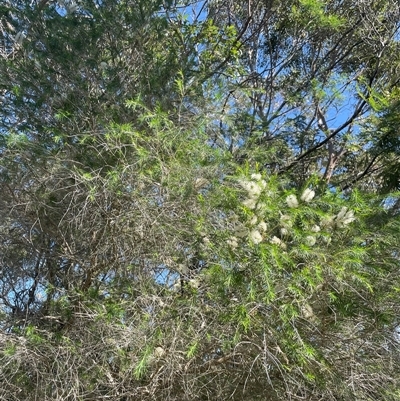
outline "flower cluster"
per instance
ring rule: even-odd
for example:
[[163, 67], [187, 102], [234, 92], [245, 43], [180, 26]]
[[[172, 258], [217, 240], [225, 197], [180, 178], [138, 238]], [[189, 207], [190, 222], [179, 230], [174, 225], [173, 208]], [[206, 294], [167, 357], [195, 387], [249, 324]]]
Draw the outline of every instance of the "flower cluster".
[[[266, 205], [261, 202], [260, 198], [262, 194], [266, 195], [265, 191], [267, 184], [262, 178], [261, 174], [252, 174], [250, 179], [243, 179], [239, 180], [239, 185], [248, 193], [242, 204], [252, 211], [246, 222], [239, 222], [238, 215], [234, 222], [233, 235], [226, 241], [231, 249], [236, 249], [239, 245], [240, 240], [247, 238], [254, 244], [259, 244], [266, 239], [267, 225], [263, 216], [266, 210]], [[304, 233], [302, 237], [302, 243], [310, 247], [315, 246], [320, 239], [328, 245], [331, 239], [330, 230], [337, 228], [342, 228], [355, 220], [354, 212], [343, 206], [339, 213], [335, 216], [325, 216], [319, 219], [315, 213], [310, 214], [315, 216], [318, 221], [311, 218], [309, 221], [303, 220], [301, 224], [301, 228]], [[296, 223], [299, 217], [298, 212], [291, 213], [289, 210], [299, 208], [300, 204], [309, 204], [315, 197], [315, 191], [307, 187], [300, 195], [292, 194], [288, 195], [285, 200], [287, 206], [286, 210], [287, 214], [280, 212], [280, 216], [278, 228], [278, 234], [274, 235], [269, 239], [269, 243], [278, 246], [283, 249], [286, 249], [288, 243], [297, 242], [298, 232], [294, 226], [298, 228]]]
[[259, 221], [259, 216], [255, 215], [251, 218], [250, 223], [250, 225], [252, 228], [249, 235], [250, 240], [255, 244], [258, 244], [262, 242], [263, 238], [263, 233], [265, 233], [267, 229], [267, 225], [265, 221]]
[[274, 235], [270, 241], [270, 243], [275, 245], [279, 245], [281, 248], [286, 249], [286, 245], [282, 240], [275, 236]]
[[317, 233], [321, 231], [321, 230], [320, 226], [316, 225], [313, 225], [311, 229], [312, 232]]
[[314, 246], [316, 243], [316, 238], [315, 236], [309, 235], [310, 236], [306, 236], [305, 241], [308, 246]]
[[[303, 202], [307, 203], [311, 202], [315, 195], [314, 191], [308, 188], [306, 189], [305, 189], [300, 198]], [[291, 208], [297, 208], [299, 205], [298, 199], [297, 199], [296, 195], [292, 194], [288, 196], [287, 195], [286, 202], [290, 209]]]
[[259, 244], [262, 240], [263, 239], [261, 233], [256, 229], [255, 229], [250, 232], [250, 237], [251, 241], [255, 244]]
[[342, 207], [341, 211], [340, 211], [336, 217], [336, 223], [337, 227], [341, 228], [344, 227], [355, 220], [354, 213], [354, 212], [350, 210], [346, 207]]
[[262, 178], [260, 174], [252, 174], [251, 177], [253, 181], [243, 180], [239, 181], [240, 186], [247, 191], [247, 198], [243, 202], [244, 205], [250, 209], [256, 209], [259, 198], [262, 192], [266, 187], [266, 182]]
[[263, 235], [267, 229], [267, 225], [259, 216], [259, 215], [263, 208], [261, 203], [259, 201], [261, 196], [267, 185], [266, 181], [262, 179], [261, 174], [256, 173], [251, 175], [251, 180], [243, 179], [239, 180], [239, 184], [247, 193], [247, 198], [241, 203], [248, 208], [255, 211], [246, 223], [239, 223], [236, 218], [234, 230], [234, 236], [231, 236], [227, 241], [228, 245], [233, 249], [237, 248], [238, 244], [238, 238], [243, 238], [248, 237], [252, 243], [257, 244], [261, 243], [263, 240]]
[[337, 215], [329, 216], [324, 217], [321, 221], [321, 226], [326, 229], [331, 229], [335, 227], [339, 228], [343, 228], [355, 220], [354, 212], [346, 207], [342, 207], [340, 211]]
[[[322, 229], [326, 231], [335, 228], [342, 228], [355, 220], [354, 213], [346, 207], [343, 207], [337, 216], [326, 216], [320, 220], [319, 224], [310, 224], [306, 230], [311, 231], [312, 235], [306, 235], [304, 238], [304, 243], [311, 247], [315, 245], [319, 236], [327, 243], [329, 243], [331, 237], [324, 234], [319, 234]], [[282, 239], [290, 236], [293, 223], [290, 216], [281, 213], [280, 222], [280, 229], [281, 239], [274, 237], [270, 242], [277, 244], [279, 239], [279, 244], [283, 243]], [[300, 200], [305, 203], [309, 203], [315, 198], [315, 191], [307, 187], [300, 196]], [[299, 207], [299, 201], [295, 194], [291, 194], [286, 197], [286, 203], [289, 208], [292, 209]]]
[[286, 201], [286, 202], [290, 209], [291, 208], [297, 208], [299, 204], [296, 196], [292, 194], [292, 195], [287, 196]]
[[312, 190], [308, 188], [307, 189], [306, 188], [301, 196], [301, 200], [307, 203], [311, 202], [311, 201], [314, 197], [315, 196], [315, 192]]
[[100, 62], [99, 67], [99, 69], [104, 71], [105, 70], [107, 69], [108, 65], [105, 61], [101, 61], [103, 62]]
[[233, 249], [236, 249], [238, 246], [238, 239], [234, 236], [232, 236], [226, 241], [229, 246]]

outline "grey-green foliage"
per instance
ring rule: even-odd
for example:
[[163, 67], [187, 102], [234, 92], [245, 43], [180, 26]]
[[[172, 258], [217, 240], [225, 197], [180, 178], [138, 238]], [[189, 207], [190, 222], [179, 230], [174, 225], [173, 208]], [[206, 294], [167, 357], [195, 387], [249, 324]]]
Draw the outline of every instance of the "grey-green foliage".
[[[258, 3], [211, 1], [191, 7], [170, 2], [88, 1], [76, 2], [6, 2], [1, 7], [2, 56], [0, 60], [1, 119], [0, 224], [0, 398], [32, 400], [185, 400], [246, 399], [293, 400], [399, 400], [399, 359], [398, 196], [393, 185], [382, 185], [397, 165], [395, 86], [397, 10], [391, 2], [345, 2], [310, 0]], [[383, 160], [389, 160], [390, 169], [379, 169]], [[332, 140], [326, 142], [330, 131], [339, 128]]]

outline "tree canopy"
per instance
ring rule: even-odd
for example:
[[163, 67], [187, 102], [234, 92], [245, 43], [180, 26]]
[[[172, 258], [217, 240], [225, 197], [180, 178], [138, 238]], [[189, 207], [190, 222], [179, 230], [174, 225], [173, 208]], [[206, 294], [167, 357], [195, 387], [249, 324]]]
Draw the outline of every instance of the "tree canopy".
[[245, 0], [164, 1], [158, 0], [3, 0], [0, 11], [0, 400], [265, 400], [400, 401], [400, 239], [400, 147], [399, 132], [400, 6], [395, 0]]

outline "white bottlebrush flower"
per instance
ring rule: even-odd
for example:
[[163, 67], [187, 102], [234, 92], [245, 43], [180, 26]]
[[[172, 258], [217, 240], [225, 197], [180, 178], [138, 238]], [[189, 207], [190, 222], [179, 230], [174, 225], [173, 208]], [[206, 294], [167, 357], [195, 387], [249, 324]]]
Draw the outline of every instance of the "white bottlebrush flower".
[[275, 236], [270, 240], [271, 245], [272, 244], [279, 245], [281, 248], [286, 249], [286, 245], [282, 240]]
[[255, 215], [251, 218], [250, 222], [250, 225], [253, 226], [257, 224], [257, 221], [258, 219], [256, 215]]
[[287, 195], [286, 202], [290, 208], [294, 208], [298, 207], [298, 202], [297, 197], [293, 194], [288, 196]]
[[281, 236], [287, 236], [289, 233], [288, 229], [284, 227], [283, 226], [280, 230]]
[[264, 213], [264, 212], [266, 208], [266, 204], [261, 202], [260, 204], [260, 201], [257, 205], [256, 209], [259, 216], [263, 213]]
[[256, 207], [257, 202], [256, 199], [252, 198], [249, 198], [243, 201], [243, 205], [249, 208], [250, 209], [255, 209]]
[[194, 288], [195, 289], [199, 288], [200, 287], [200, 283], [199, 279], [190, 279], [188, 283], [189, 283], [190, 287]]
[[205, 245], [209, 245], [210, 243], [210, 239], [207, 237], [203, 237], [203, 244]]
[[259, 231], [260, 230], [262, 232], [266, 232], [267, 230], [267, 226], [266, 222], [262, 221], [258, 224]]
[[257, 183], [259, 184], [260, 188], [265, 189], [267, 185], [267, 184], [265, 180], [261, 180]]
[[177, 281], [176, 279], [172, 286], [172, 290], [175, 291], [179, 291], [181, 288], [181, 282], [178, 278]]
[[307, 245], [312, 246], [314, 246], [316, 242], [316, 237], [314, 236], [310, 236], [312, 235], [306, 237], [306, 241]]
[[258, 243], [262, 242], [262, 236], [258, 230], [254, 230], [250, 232], [250, 237], [251, 241], [255, 244], [260, 244]]
[[346, 214], [348, 209], [347, 207], [342, 207], [341, 211], [338, 214], [336, 218], [338, 220], [342, 220]]
[[270, 241], [271, 244], [281, 245], [282, 243], [282, 241], [277, 237], [275, 236], [274, 235]]
[[244, 180], [240, 180], [239, 183], [241, 187], [247, 191], [250, 198], [258, 198], [261, 193], [262, 189], [258, 184], [257, 182], [250, 181]]
[[312, 190], [308, 188], [307, 189], [306, 188], [301, 196], [301, 200], [308, 203], [309, 202], [314, 198], [315, 194], [316, 193]]
[[346, 225], [354, 221], [355, 220], [354, 213], [353, 211], [348, 211], [342, 221], [343, 224]]
[[249, 190], [251, 186], [251, 182], [247, 180], [239, 180], [238, 182], [241, 187], [247, 191], [249, 191]]
[[161, 347], [156, 347], [154, 350], [154, 355], [156, 358], [160, 358], [164, 356], [165, 352], [165, 350]]
[[238, 241], [236, 237], [233, 236], [231, 237], [226, 241], [229, 246], [233, 249], [234, 249], [238, 247]]
[[355, 220], [354, 213], [352, 210], [348, 210], [348, 208], [347, 207], [343, 207], [336, 217], [336, 220], [338, 227], [343, 227], [348, 224], [354, 221]]
[[314, 320], [315, 318], [315, 316], [312, 307], [307, 303], [301, 306], [301, 312], [303, 316], [305, 319]]
[[317, 225], [313, 225], [313, 228], [312, 226], [311, 231], [317, 233], [321, 231], [321, 228]]
[[249, 185], [248, 193], [249, 197], [253, 198], [257, 198], [259, 197], [261, 193], [261, 189], [259, 185], [258, 184], [254, 182], [250, 182]]
[[261, 174], [257, 173], [255, 173], [251, 175], [251, 177], [253, 180], [260, 181], [262, 177]]
[[15, 36], [15, 38], [14, 39], [16, 44], [21, 45], [22, 45], [23, 42], [26, 37], [24, 33], [21, 31], [19, 31]]

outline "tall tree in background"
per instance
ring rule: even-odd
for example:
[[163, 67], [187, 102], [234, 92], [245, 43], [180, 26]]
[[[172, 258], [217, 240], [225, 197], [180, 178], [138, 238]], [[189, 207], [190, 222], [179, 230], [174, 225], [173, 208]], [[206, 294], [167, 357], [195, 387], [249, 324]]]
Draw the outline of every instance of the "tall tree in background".
[[363, 153], [374, 141], [373, 137], [361, 139], [359, 135], [362, 124], [369, 115], [370, 103], [375, 94], [393, 90], [398, 84], [398, 48], [399, 8], [397, 2], [345, 2], [309, 0], [305, 1], [269, 2], [229, 2], [219, 1], [210, 3], [210, 16], [217, 26], [230, 25], [238, 32], [242, 32], [240, 46], [240, 61], [234, 74], [220, 77], [229, 89], [224, 92], [229, 95], [221, 100], [226, 112], [223, 118], [232, 117], [221, 123], [221, 134], [240, 155], [247, 152], [247, 146], [252, 150], [252, 159], [266, 165], [270, 172], [293, 172], [298, 184], [312, 174], [323, 170], [324, 179], [330, 181], [336, 173], [335, 184], [345, 187], [358, 180], [361, 172], [364, 178], [380, 165], [380, 158]]
[[170, 1], [45, 1], [4, 1], [0, 8], [1, 33], [0, 84], [2, 110], [0, 124], [0, 258], [0, 398], [8, 400], [158, 400], [282, 400], [399, 400], [400, 361], [399, 344], [399, 228], [398, 71], [399, 5], [391, 1], [207, 1], [187, 4]]

